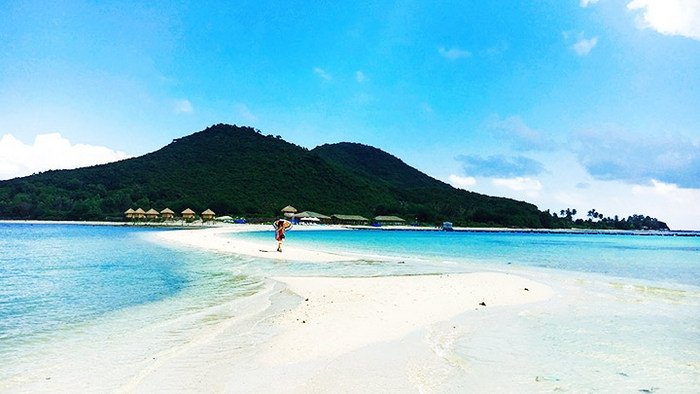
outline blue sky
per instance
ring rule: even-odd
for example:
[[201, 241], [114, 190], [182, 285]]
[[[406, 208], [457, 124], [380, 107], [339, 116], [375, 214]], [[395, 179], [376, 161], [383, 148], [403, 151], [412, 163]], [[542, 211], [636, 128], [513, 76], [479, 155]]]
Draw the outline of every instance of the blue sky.
[[5, 2], [0, 17], [0, 180], [51, 168], [68, 168], [144, 154], [217, 122], [248, 125], [309, 148], [325, 143], [348, 141], [370, 144], [393, 154], [427, 174], [468, 190], [525, 200], [552, 211], [573, 208], [585, 213], [592, 208], [609, 216], [643, 213], [668, 221], [672, 228], [700, 229], [700, 15], [700, 0], [445, 1], [299, 2], [270, 2], [257, 0], [228, 6], [215, 2]]

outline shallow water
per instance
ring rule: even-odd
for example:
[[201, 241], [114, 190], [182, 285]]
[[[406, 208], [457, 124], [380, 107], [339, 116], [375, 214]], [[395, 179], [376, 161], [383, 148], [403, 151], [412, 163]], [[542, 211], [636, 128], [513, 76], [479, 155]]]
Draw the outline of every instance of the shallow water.
[[[453, 321], [437, 324], [416, 335], [414, 340], [430, 349], [410, 366], [394, 365], [395, 369], [404, 369], [408, 379], [423, 392], [539, 392], [543, 391], [588, 392], [654, 392], [659, 391], [691, 393], [700, 391], [700, 267], [700, 237], [684, 237], [590, 234], [462, 233], [403, 231], [298, 231], [289, 233], [286, 244], [340, 253], [347, 249], [375, 256], [377, 272], [468, 272], [486, 269], [516, 273], [554, 286], [556, 296], [547, 302], [512, 308], [510, 314], [501, 309], [469, 311]], [[267, 232], [236, 235], [258, 240], [271, 238]], [[391, 365], [391, 357], [374, 353], [384, 364]]]
[[130, 310], [156, 304], [169, 306], [140, 317], [139, 324], [147, 325], [171, 315], [195, 311], [255, 292], [261, 280], [229, 269], [225, 263], [232, 258], [191, 251], [184, 253], [180, 250], [150, 242], [147, 236], [155, 230], [136, 227], [92, 226], [53, 224], [30, 224], [0, 223], [0, 379], [18, 369], [16, 363], [57, 340], [69, 339], [91, 329], [94, 325]]
[[[329, 251], [346, 252], [350, 250], [363, 254], [381, 255], [407, 259], [406, 263], [415, 262], [414, 270], [429, 268], [438, 272], [470, 269], [476, 264], [487, 264], [495, 266], [513, 265], [548, 268], [558, 270], [593, 273], [663, 282], [700, 286], [700, 237], [647, 236], [631, 235], [489, 232], [388, 231], [374, 231], [360, 230], [352, 231], [290, 231], [287, 235], [286, 244]], [[273, 239], [268, 231], [234, 235], [259, 240]]]
[[[499, 270], [529, 277], [555, 287], [556, 298], [504, 314], [504, 309], [470, 311], [451, 322], [434, 325], [401, 345], [406, 349], [395, 353], [364, 350], [387, 368], [402, 372], [393, 379], [411, 381], [411, 386], [427, 392], [480, 391], [638, 391], [697, 392], [700, 385], [700, 294], [697, 268], [700, 263], [700, 238], [552, 234], [373, 232], [350, 231], [290, 232], [286, 241], [290, 245], [340, 252], [351, 250], [362, 256], [357, 261], [323, 264], [298, 261], [280, 261], [188, 250], [180, 246], [158, 244], [151, 229], [101, 226], [0, 224], [0, 390], [31, 378], [40, 382], [55, 376], [57, 359], [67, 359], [60, 368], [87, 371], [74, 377], [76, 382], [96, 380], [110, 390], [137, 387], [158, 361], [195, 345], [203, 337], [225, 331], [226, 349], [241, 353], [239, 368], [253, 368], [243, 364], [266, 339], [266, 316], [290, 305], [268, 299], [272, 293], [264, 278], [291, 275], [366, 276]], [[272, 232], [228, 235], [274, 243]], [[421, 352], [421, 362], [406, 366], [398, 354]], [[231, 325], [231, 320], [252, 319], [249, 329]], [[93, 369], [112, 372], [97, 378], [86, 372]], [[336, 361], [358, 365], [351, 354]], [[213, 348], [206, 354], [216, 354], [221, 350]], [[399, 349], [386, 343], [387, 349]]]

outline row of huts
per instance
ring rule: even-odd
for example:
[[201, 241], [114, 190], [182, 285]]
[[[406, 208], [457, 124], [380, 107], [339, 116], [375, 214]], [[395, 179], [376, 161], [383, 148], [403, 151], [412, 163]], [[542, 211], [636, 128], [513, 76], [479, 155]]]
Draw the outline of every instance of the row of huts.
[[[124, 212], [125, 216], [128, 220], [156, 220], [161, 219], [167, 221], [175, 219], [175, 212], [168, 208], [163, 209], [160, 212], [152, 208], [145, 212], [142, 208], [138, 208], [135, 210], [130, 208]], [[189, 208], [188, 208], [181, 212], [181, 218], [186, 221], [195, 219], [196, 213]], [[200, 214], [202, 221], [210, 221], [214, 219], [215, 213], [209, 209], [208, 209]]]
[[[309, 211], [298, 212], [293, 206], [287, 206], [282, 209], [283, 216], [292, 221], [301, 223], [314, 224], [318, 223], [323, 224], [367, 225], [401, 225], [405, 224], [405, 220], [396, 216], [377, 216], [372, 219], [357, 215], [336, 214], [329, 216], [317, 212]], [[130, 208], [123, 213], [127, 220], [136, 221], [154, 221], [159, 220], [170, 221], [175, 220], [175, 212], [168, 208], [158, 211], [152, 208], [145, 212], [142, 208], [135, 209]], [[181, 212], [181, 219], [185, 221], [190, 221], [196, 219], [196, 212], [188, 208]], [[212, 210], [208, 209], [200, 214], [202, 221], [205, 222], [214, 220], [215, 214]]]
[[358, 215], [335, 214], [330, 216], [311, 211], [298, 212], [293, 206], [288, 206], [282, 209], [282, 212], [287, 219], [304, 223], [342, 224], [351, 225], [368, 225], [372, 224], [385, 225], [401, 225], [405, 224], [405, 220], [396, 216], [376, 216], [371, 220], [365, 217]]

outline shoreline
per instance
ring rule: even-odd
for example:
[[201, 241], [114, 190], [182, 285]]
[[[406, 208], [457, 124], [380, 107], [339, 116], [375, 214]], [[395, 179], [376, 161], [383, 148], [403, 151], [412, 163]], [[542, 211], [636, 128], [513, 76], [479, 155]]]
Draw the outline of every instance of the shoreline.
[[[293, 246], [284, 245], [282, 254], [275, 251], [276, 246], [271, 225], [225, 225], [214, 227], [190, 229], [184, 229], [176, 231], [158, 232], [151, 234], [156, 241], [164, 241], [182, 247], [192, 247], [202, 250], [206, 250], [280, 261], [305, 261], [322, 263], [327, 262], [337, 262], [358, 260], [356, 256], [347, 255], [304, 249]], [[256, 231], [270, 231], [271, 238], [269, 244], [225, 237], [226, 234], [232, 234]], [[342, 227], [330, 226], [295, 226], [293, 231], [308, 231], [347, 230]]]
[[[700, 237], [700, 230], [672, 230], [668, 231], [648, 230], [585, 229], [571, 228], [552, 229], [544, 228], [518, 228], [496, 227], [454, 227], [453, 232], [491, 233], [544, 234], [571, 234], [594, 235], [623, 235], [646, 236], [677, 236]], [[199, 229], [256, 226], [268, 227], [268, 224], [239, 224], [215, 222], [206, 224], [201, 222], [185, 223], [181, 221], [161, 222], [140, 222], [80, 221], [41, 220], [14, 220], [0, 219], [0, 224], [11, 224], [15, 223], [30, 224], [65, 224], [72, 225], [137, 227], [150, 228], [195, 229]], [[397, 225], [378, 227], [364, 225], [323, 224], [319, 225], [296, 225], [295, 229], [303, 228], [312, 229], [346, 229], [368, 231], [434, 231], [438, 232], [445, 231], [438, 227]], [[245, 231], [258, 231], [256, 230], [241, 230]]]
[[[673, 375], [647, 374], [646, 362], [669, 360], [655, 356], [639, 364], [592, 358], [590, 364], [577, 362], [599, 346], [611, 348], [612, 354], [600, 353], [600, 357], [615, 356], [614, 330], [642, 332], [657, 325], [637, 325], [638, 316], [656, 316], [650, 323], [669, 316], [694, 321], [700, 300], [698, 289], [680, 290], [638, 286], [640, 281], [577, 273], [546, 272], [522, 267], [504, 267], [496, 270], [449, 274], [402, 274], [360, 277], [267, 275], [262, 272], [261, 290], [251, 295], [196, 310], [186, 310], [186, 298], [178, 300], [180, 313], [130, 330], [128, 310], [109, 320], [119, 330], [104, 337], [100, 327], [95, 337], [87, 335], [58, 365], [49, 364], [11, 381], [0, 381], [0, 391], [234, 392], [334, 392], [394, 390], [404, 392], [485, 391], [636, 391], [657, 387], [683, 392], [700, 380], [700, 365], [693, 367], [694, 351], [669, 365]], [[226, 256], [248, 256], [281, 264], [298, 261], [320, 264], [342, 264], [363, 259], [352, 253], [329, 253], [285, 245], [283, 253], [266, 252], [275, 248], [271, 225], [223, 225], [170, 231], [143, 232], [150, 241], [185, 250], [211, 251]], [[270, 244], [226, 236], [247, 231], [270, 231]], [[171, 304], [167, 301], [135, 308], [139, 315], [147, 315]], [[336, 226], [296, 226], [294, 231], [318, 231], [344, 229]], [[655, 332], [641, 336], [641, 347], [654, 338], [666, 339]], [[59, 345], [50, 361], [64, 356]], [[575, 364], [573, 371], [564, 366], [567, 359]], [[625, 350], [643, 357], [644, 351]]]
[[[556, 293], [553, 287], [543, 282], [510, 272], [469, 272], [453, 274], [418, 274], [362, 277], [314, 276], [265, 276], [276, 290], [268, 294], [269, 306], [258, 318], [257, 332], [266, 334], [264, 340], [239, 350], [225, 347], [234, 339], [217, 337], [216, 341], [224, 346], [226, 355], [216, 356], [207, 350], [196, 349], [161, 365], [129, 388], [144, 391], [168, 389], [182, 390], [183, 386], [172, 386], [175, 373], [184, 374], [185, 383], [198, 379], [205, 385], [184, 386], [184, 391], [231, 391], [254, 392], [323, 392], [392, 389], [402, 391], [435, 391], [459, 374], [458, 369], [435, 381], [425, 381], [420, 372], [407, 369], [407, 363], [413, 364], [414, 356], [402, 353], [406, 351], [422, 353], [432, 368], [443, 368], [444, 359], [425, 343], [425, 338], [439, 333], [447, 337], [438, 339], [437, 346], [448, 346], [453, 335], [463, 336], [468, 330], [459, 320], [475, 318], [485, 313], [492, 319], [514, 320], [530, 306], [548, 302]], [[270, 230], [268, 225], [228, 226], [201, 231], [179, 231], [154, 233], [154, 240], [167, 240], [180, 246], [281, 261], [300, 261], [328, 264], [356, 261], [363, 257], [351, 253], [337, 254], [287, 246], [282, 253], [259, 252], [266, 244], [227, 238], [226, 234], [248, 231]], [[296, 226], [294, 231], [321, 231], [341, 228], [328, 226]], [[188, 365], [186, 374], [176, 365]], [[192, 364], [191, 358], [207, 361]], [[244, 366], [237, 358], [245, 358]], [[238, 372], [230, 375], [231, 367]], [[228, 324], [237, 325], [233, 319]]]

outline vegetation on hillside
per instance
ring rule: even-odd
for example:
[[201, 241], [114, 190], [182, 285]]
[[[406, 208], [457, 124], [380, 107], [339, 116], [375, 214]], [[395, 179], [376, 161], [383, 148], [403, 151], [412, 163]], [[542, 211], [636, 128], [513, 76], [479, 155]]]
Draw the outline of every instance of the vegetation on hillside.
[[[170, 208], [178, 213], [188, 207], [199, 213], [208, 208], [219, 214], [253, 217], [275, 217], [285, 205], [330, 214], [357, 214], [369, 217], [388, 214], [401, 216], [410, 222], [433, 224], [451, 220], [456, 225], [522, 227], [591, 227], [609, 225], [637, 226], [639, 219], [630, 219], [608, 223], [607, 219], [579, 222], [538, 210], [533, 204], [456, 189], [424, 174], [391, 155], [373, 147], [349, 143], [325, 145], [309, 150], [282, 140], [279, 136], [265, 135], [252, 128], [218, 124], [196, 133], [176, 140], [156, 152], [114, 163], [72, 170], [51, 171], [0, 182], [0, 218], [11, 219], [84, 220], [109, 220], [122, 219], [126, 208]], [[662, 221], [641, 219], [642, 227], [653, 228]]]

